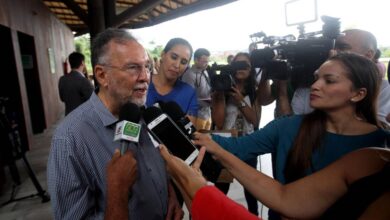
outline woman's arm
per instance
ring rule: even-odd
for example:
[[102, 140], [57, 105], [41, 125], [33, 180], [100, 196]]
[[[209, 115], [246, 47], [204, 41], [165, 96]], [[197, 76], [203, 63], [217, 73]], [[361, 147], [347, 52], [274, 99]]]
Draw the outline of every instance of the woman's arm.
[[230, 92], [230, 95], [233, 99], [233, 101], [241, 112], [242, 112], [246, 120], [250, 123], [255, 127], [258, 127], [260, 119], [259, 121], [259, 119], [256, 112], [254, 111], [254, 107], [255, 103], [251, 103], [251, 105], [248, 104], [245, 100], [245, 98], [237, 88], [233, 87], [232, 88], [232, 92]]
[[228, 198], [214, 186], [206, 186], [206, 181], [200, 173], [199, 168], [205, 152], [205, 148], [201, 148], [198, 157], [192, 166], [192, 168], [187, 165], [180, 159], [170, 154], [164, 145], [160, 145], [160, 152], [163, 158], [166, 162], [168, 171], [179, 188], [185, 201], [187, 207], [191, 212], [192, 218], [195, 220], [239, 219], [258, 220], [258, 217], [248, 212], [247, 209]]
[[[256, 170], [223, 149], [206, 135], [200, 135], [196, 134], [195, 144], [207, 147], [207, 149], [240, 183], [260, 201], [270, 208], [280, 213], [285, 216], [296, 218], [312, 218], [320, 216], [325, 210], [346, 192], [349, 184], [357, 179], [371, 174], [376, 172], [382, 167], [384, 163], [373, 150], [358, 151], [349, 155], [318, 172], [290, 184], [284, 186], [275, 180]], [[370, 166], [366, 165], [370, 162]]]

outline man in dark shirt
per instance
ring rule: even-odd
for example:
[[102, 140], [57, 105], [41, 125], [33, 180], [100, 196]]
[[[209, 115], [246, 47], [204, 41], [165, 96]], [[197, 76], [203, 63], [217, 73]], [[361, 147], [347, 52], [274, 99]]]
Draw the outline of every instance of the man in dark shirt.
[[69, 55], [68, 60], [70, 64], [71, 68], [71, 72], [61, 77], [58, 85], [59, 89], [59, 93], [61, 101], [65, 103], [65, 115], [68, 115], [69, 113], [87, 100], [88, 100], [91, 95], [93, 91], [93, 86], [89, 80], [84, 76], [83, 71], [85, 67], [85, 61], [84, 63], [85, 58], [83, 54], [76, 52], [74, 52]]

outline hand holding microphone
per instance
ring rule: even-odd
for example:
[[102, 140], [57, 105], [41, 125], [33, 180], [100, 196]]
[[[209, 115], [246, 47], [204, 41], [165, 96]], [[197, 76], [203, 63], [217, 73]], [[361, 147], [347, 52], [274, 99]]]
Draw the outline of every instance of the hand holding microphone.
[[119, 149], [116, 149], [114, 154], [111, 160], [108, 164], [106, 169], [107, 183], [107, 207], [105, 211], [105, 219], [128, 219], [128, 201], [131, 194], [131, 189], [137, 178], [137, 163], [132, 152], [128, 151], [121, 156]]
[[115, 141], [119, 140], [121, 144], [120, 149], [120, 155], [124, 155], [127, 150], [130, 143], [133, 143], [137, 145], [139, 141], [139, 137], [141, 129], [141, 125], [137, 123], [139, 123], [141, 116], [141, 112], [139, 107], [133, 103], [129, 102], [124, 104], [121, 109], [119, 115], [119, 121], [116, 125], [114, 140]]

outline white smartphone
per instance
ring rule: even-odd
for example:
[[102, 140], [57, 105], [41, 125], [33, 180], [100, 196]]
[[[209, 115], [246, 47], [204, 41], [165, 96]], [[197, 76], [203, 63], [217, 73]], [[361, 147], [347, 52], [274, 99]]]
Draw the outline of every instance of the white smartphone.
[[155, 119], [147, 125], [148, 129], [150, 130], [152, 134], [158, 141], [166, 146], [170, 151], [174, 155], [184, 160], [186, 164], [190, 165], [194, 161], [198, 155], [199, 151], [191, 141], [169, 117], [165, 114], [161, 114], [160, 116]]

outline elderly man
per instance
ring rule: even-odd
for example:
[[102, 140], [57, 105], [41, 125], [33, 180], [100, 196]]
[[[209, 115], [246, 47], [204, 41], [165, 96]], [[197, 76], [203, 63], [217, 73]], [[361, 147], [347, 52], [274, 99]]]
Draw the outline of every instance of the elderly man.
[[[90, 98], [63, 121], [58, 127], [53, 137], [48, 163], [48, 188], [51, 195], [54, 215], [56, 219], [103, 219], [105, 212], [109, 212], [110, 206], [126, 204], [129, 217], [134, 220], [139, 219], [169, 219], [173, 213], [177, 218], [181, 218], [183, 213], [168, 182], [165, 166], [159, 152], [152, 143], [143, 123], [138, 144], [129, 144], [136, 161], [137, 176], [130, 190], [127, 186], [111, 182], [116, 180], [110, 177], [110, 173], [106, 175], [106, 168], [119, 144], [113, 141], [118, 115], [121, 108], [126, 102], [132, 102], [140, 106], [144, 105], [150, 77], [151, 67], [148, 56], [144, 48], [127, 31], [118, 29], [107, 29], [95, 38], [92, 45], [92, 61], [94, 68], [94, 75], [99, 88], [97, 93], [93, 93]], [[107, 190], [107, 186], [117, 185], [114, 192]], [[121, 159], [129, 159], [133, 157], [126, 154]], [[128, 173], [135, 173], [130, 167]]]

